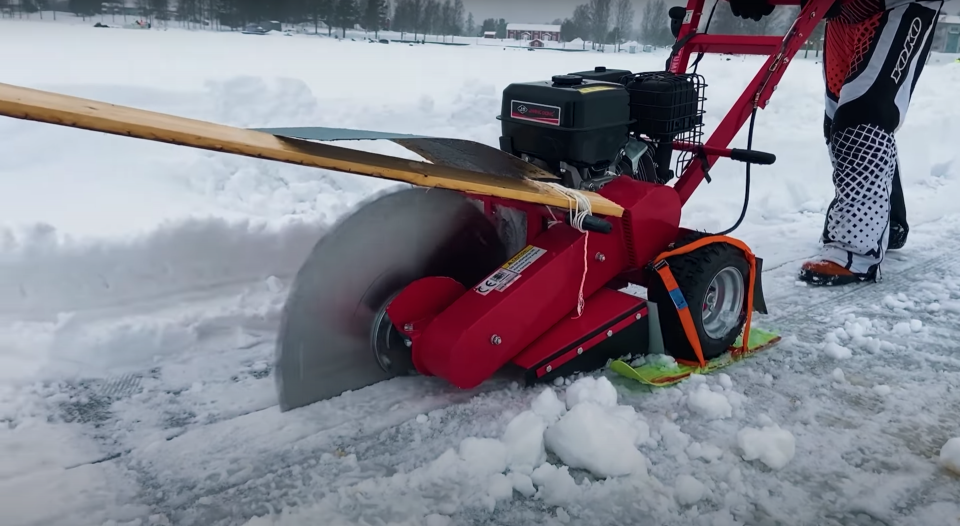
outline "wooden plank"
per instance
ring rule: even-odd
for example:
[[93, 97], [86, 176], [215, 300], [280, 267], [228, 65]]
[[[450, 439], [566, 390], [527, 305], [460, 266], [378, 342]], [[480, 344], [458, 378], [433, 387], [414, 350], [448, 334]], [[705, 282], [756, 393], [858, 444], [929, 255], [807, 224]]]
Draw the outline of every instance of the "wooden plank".
[[[37, 90], [0, 83], [0, 115], [4, 116], [216, 151], [404, 182], [419, 186], [440, 188], [571, 209], [574, 205], [569, 198], [551, 185], [539, 181], [511, 179], [463, 169], [387, 156], [324, 144], [278, 137], [271, 134]], [[581, 192], [589, 199], [593, 213], [597, 215], [620, 217], [624, 211], [620, 206], [595, 193]]]

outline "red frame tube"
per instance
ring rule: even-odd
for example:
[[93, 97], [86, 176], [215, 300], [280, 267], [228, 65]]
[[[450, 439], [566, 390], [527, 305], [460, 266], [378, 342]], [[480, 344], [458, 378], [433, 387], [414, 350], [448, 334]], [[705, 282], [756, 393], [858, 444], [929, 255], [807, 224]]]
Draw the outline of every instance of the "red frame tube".
[[[787, 66], [835, 0], [810, 0], [801, 11], [784, 37], [695, 34], [702, 16], [705, 0], [688, 0], [685, 17], [678, 36], [678, 42], [692, 34], [670, 62], [669, 72], [685, 73], [692, 53], [726, 53], [770, 55], [766, 62], [704, 145], [708, 163], [711, 167], [727, 148], [755, 108], [765, 108]], [[682, 203], [686, 203], [704, 178], [703, 163], [691, 162], [686, 167], [674, 187], [679, 195]], [[799, 0], [770, 0], [774, 5], [800, 5]], [[729, 8], [718, 4], [717, 9]]]

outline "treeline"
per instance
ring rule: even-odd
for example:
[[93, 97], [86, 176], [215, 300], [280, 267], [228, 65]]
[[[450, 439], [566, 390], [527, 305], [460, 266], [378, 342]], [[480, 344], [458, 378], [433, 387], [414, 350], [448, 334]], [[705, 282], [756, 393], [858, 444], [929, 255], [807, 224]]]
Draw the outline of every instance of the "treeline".
[[[578, 39], [592, 42], [594, 46], [608, 44], [617, 44], [628, 41], [633, 32], [635, 13], [633, 6], [634, 0], [592, 0], [576, 7], [572, 17], [561, 21], [561, 39], [567, 42]], [[660, 3], [664, 0], [654, 0]]]
[[[188, 26], [242, 27], [247, 24], [274, 21], [291, 24], [312, 24], [318, 32], [322, 23], [331, 35], [336, 28], [344, 37], [347, 30], [359, 26], [374, 34], [387, 29], [420, 36], [428, 34], [448, 36], [475, 35], [477, 28], [472, 14], [467, 14], [462, 0], [376, 0], [133, 0], [138, 15], [151, 20], [176, 20]], [[69, 10], [81, 17], [113, 13], [110, 2], [99, 0], [69, 0]]]
[[463, 0], [444, 0], [441, 4], [440, 0], [396, 0], [394, 15], [390, 29], [401, 33], [401, 38], [407, 33], [412, 33], [415, 37], [429, 34], [443, 36], [459, 36], [475, 32], [476, 28], [472, 13], [465, 18]]

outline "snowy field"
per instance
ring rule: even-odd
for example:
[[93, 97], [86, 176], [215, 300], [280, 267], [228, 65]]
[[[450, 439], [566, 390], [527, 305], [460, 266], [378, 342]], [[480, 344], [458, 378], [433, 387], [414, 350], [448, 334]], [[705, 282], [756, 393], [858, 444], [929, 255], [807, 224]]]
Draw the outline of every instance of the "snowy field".
[[[822, 131], [822, 77], [815, 59], [793, 62], [768, 109], [758, 115], [755, 148], [778, 154], [773, 167], [755, 167], [750, 210], [738, 233], [765, 261], [764, 283], [771, 314], [756, 323], [783, 331], [786, 340], [772, 351], [720, 374], [653, 391], [607, 374], [529, 390], [493, 382], [466, 393], [422, 377], [391, 381], [286, 414], [277, 411], [271, 365], [278, 314], [292, 275], [327, 226], [365, 196], [392, 183], [9, 119], [0, 119], [0, 515], [3, 526], [170, 525], [625, 525], [960, 525], [960, 462], [960, 248], [959, 64], [937, 58], [924, 72], [908, 117], [898, 136], [912, 232], [905, 250], [889, 254], [882, 283], [848, 291], [810, 290], [794, 282], [799, 263], [813, 254], [832, 190]], [[406, 46], [187, 31], [133, 31], [1, 20], [0, 41], [0, 81], [240, 126], [332, 126], [458, 137], [497, 145], [500, 93], [510, 82], [535, 80], [599, 65], [636, 71], [662, 69], [664, 55], [539, 52], [483, 47]], [[684, 212], [686, 227], [722, 229], [735, 222], [743, 199], [742, 165], [721, 162]], [[705, 57], [699, 71], [707, 77], [708, 128], [715, 126], [760, 64], [756, 59]], [[411, 157], [392, 145], [360, 144], [355, 146]]]

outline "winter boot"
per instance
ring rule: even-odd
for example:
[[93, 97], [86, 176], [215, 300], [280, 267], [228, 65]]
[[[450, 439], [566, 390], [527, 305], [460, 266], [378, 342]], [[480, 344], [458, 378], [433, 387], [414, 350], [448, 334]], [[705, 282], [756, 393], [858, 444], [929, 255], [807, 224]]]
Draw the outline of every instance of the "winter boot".
[[860, 273], [854, 272], [837, 263], [821, 259], [805, 262], [802, 266], [798, 278], [802, 281], [811, 285], [820, 286], [838, 286], [868, 281], [876, 281], [879, 265], [871, 265], [866, 272]]
[[890, 229], [890, 235], [887, 250], [897, 250], [903, 248], [906, 242], [908, 234], [908, 230], [898, 223], [896, 222], [891, 222]]

